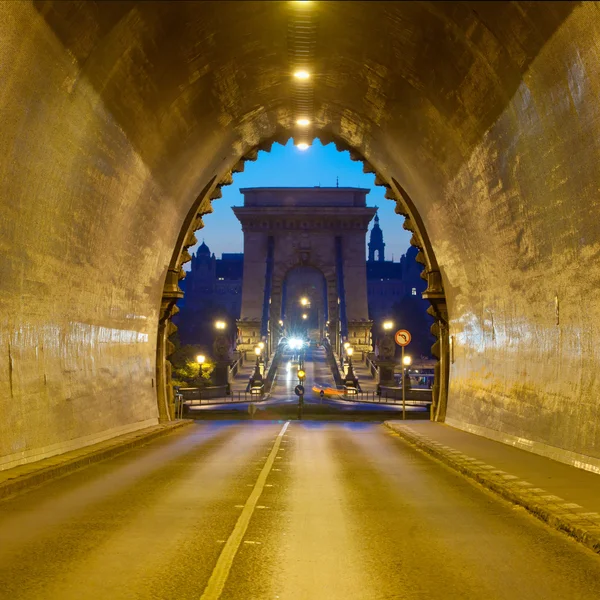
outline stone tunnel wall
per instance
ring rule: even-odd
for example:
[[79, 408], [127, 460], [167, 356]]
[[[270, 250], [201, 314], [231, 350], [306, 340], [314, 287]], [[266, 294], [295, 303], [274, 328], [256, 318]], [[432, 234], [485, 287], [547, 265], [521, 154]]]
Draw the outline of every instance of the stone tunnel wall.
[[455, 362], [452, 366], [448, 422], [567, 460], [570, 452], [600, 459], [600, 134], [600, 10], [591, 3], [574, 12], [535, 59], [511, 101], [446, 188], [443, 200], [427, 211], [438, 259], [444, 266], [450, 309]]
[[0, 469], [75, 448], [158, 422], [155, 393], [155, 354], [158, 304], [164, 269], [178, 225], [172, 217], [157, 222], [161, 203], [168, 200], [116, 121], [105, 111], [96, 91], [78, 77], [78, 67], [40, 17], [26, 2], [2, 6], [0, 59], [2, 69], [0, 138], [3, 151], [1, 163], [0, 245], [3, 259], [0, 263]]
[[[155, 360], [157, 319], [165, 273], [181, 225], [197, 194], [213, 176], [219, 179], [251, 148], [290, 124], [285, 3], [130, 3], [6, 2], [0, 19], [0, 248], [0, 468], [83, 445], [156, 422]], [[453, 343], [448, 421], [493, 436], [600, 459], [600, 356], [596, 344], [600, 318], [599, 277], [600, 86], [600, 11], [594, 3], [457, 3], [389, 3], [324, 3], [320, 5], [320, 68], [325, 73], [314, 90], [318, 126], [358, 149], [384, 178], [401, 181], [421, 213], [444, 277]]]

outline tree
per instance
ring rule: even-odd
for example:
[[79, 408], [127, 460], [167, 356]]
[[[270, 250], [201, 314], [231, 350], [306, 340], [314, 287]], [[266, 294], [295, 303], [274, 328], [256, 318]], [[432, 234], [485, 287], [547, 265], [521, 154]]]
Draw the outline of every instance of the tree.
[[[181, 345], [177, 333], [169, 339], [175, 345], [175, 350], [173, 354], [168, 357], [172, 365], [172, 385], [180, 387], [205, 387], [210, 385], [211, 377], [215, 367], [215, 362], [210, 359], [205, 348], [198, 345]], [[205, 361], [201, 366], [197, 361], [197, 355], [205, 355]]]

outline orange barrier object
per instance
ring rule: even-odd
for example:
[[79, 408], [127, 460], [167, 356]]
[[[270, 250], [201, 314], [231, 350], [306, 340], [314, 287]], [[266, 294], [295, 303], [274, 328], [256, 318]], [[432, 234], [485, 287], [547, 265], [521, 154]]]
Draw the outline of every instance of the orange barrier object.
[[313, 386], [312, 391], [318, 394], [322, 391], [323, 391], [325, 396], [328, 397], [336, 397], [343, 396], [345, 392], [343, 391], [345, 390], [340, 390], [333, 388], [323, 388], [325, 389], [315, 386]]

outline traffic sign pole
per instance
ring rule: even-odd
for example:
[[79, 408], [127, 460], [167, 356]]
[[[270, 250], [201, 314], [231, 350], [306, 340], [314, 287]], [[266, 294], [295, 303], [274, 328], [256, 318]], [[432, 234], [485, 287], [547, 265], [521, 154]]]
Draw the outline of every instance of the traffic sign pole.
[[402, 358], [401, 356], [402, 364], [402, 404], [403, 420], [406, 420], [406, 416], [405, 393], [405, 386], [404, 367], [405, 369], [404, 360], [404, 350], [405, 346], [404, 345], [400, 348], [402, 348]]
[[401, 346], [402, 350], [401, 352], [402, 368], [402, 408], [403, 420], [406, 420], [406, 408], [405, 385], [405, 361], [404, 363], [405, 354], [404, 349], [410, 342], [412, 338], [410, 332], [404, 329], [399, 329], [396, 333], [394, 337], [397, 344]]

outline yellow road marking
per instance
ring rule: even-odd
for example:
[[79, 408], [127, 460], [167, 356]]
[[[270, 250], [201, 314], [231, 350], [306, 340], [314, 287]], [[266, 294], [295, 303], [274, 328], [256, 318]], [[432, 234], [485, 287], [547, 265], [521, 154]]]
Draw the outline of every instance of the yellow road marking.
[[272, 449], [260, 473], [252, 491], [246, 502], [238, 520], [221, 553], [202, 596], [200, 600], [218, 600], [222, 593], [236, 554], [242, 542], [259, 499], [265, 486], [268, 475], [272, 468], [283, 436], [291, 422], [287, 421], [276, 438]]

